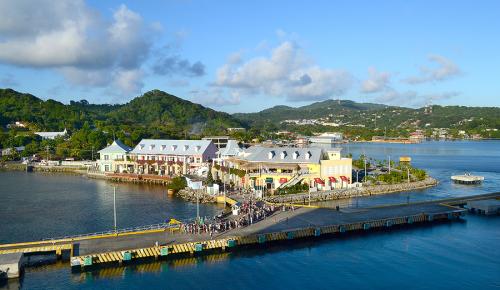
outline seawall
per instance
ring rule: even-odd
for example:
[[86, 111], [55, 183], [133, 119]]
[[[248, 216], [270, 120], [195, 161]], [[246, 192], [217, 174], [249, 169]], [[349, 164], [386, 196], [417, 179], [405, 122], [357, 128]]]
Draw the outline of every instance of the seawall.
[[277, 203], [300, 203], [305, 201], [309, 201], [309, 194], [310, 196], [310, 201], [314, 202], [340, 199], [356, 197], [369, 196], [414, 190], [423, 189], [437, 185], [438, 181], [431, 177], [427, 177], [425, 180], [407, 183], [380, 185], [376, 185], [345, 189], [340, 189], [328, 191], [311, 192], [310, 195], [308, 192], [295, 194], [270, 196], [263, 198], [267, 201]]

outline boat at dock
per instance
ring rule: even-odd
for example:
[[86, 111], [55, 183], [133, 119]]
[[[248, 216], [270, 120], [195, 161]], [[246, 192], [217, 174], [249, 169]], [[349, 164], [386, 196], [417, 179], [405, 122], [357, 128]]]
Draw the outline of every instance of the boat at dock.
[[476, 175], [471, 175], [470, 173], [466, 173], [462, 175], [457, 175], [451, 176], [451, 180], [455, 183], [462, 184], [479, 184], [483, 182], [485, 177]]

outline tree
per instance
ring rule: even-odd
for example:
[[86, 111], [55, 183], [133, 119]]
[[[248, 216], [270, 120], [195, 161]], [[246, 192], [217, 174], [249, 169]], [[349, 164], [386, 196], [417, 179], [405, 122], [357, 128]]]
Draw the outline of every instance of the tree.
[[214, 180], [212, 174], [212, 167], [213, 166], [209, 165], [207, 176], [207, 181], [206, 179], [207, 186], [213, 186], [214, 182]]

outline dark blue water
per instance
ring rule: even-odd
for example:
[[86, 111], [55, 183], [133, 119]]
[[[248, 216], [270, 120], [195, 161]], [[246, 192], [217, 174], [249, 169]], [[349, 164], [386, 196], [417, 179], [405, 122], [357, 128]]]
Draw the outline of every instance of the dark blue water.
[[[196, 204], [186, 202], [181, 199], [168, 196], [165, 187], [124, 183], [112, 183], [102, 180], [91, 179], [77, 175], [29, 173], [21, 172], [0, 172], [0, 197], [1, 201], [0, 218], [0, 243], [39, 240], [43, 238], [104, 231], [113, 229], [113, 187], [116, 187], [117, 228], [123, 228], [160, 223], [167, 219], [174, 218], [184, 220], [196, 217]], [[220, 206], [200, 204], [200, 216], [212, 216], [218, 211], [223, 210]]]
[[[282, 245], [179, 261], [170, 261], [101, 270], [88, 273], [71, 273], [68, 264], [49, 265], [42, 268], [28, 268], [22, 281], [12, 282], [2, 287], [33, 289], [279, 289], [500, 289], [500, 218], [468, 215], [463, 222], [442, 223], [433, 225], [408, 227], [389, 232], [378, 232]], [[109, 229], [112, 225], [112, 190], [109, 183], [79, 177], [17, 173], [0, 173], [0, 196], [2, 200], [0, 208], [0, 241], [24, 240], [61, 233]], [[394, 160], [401, 155], [410, 155], [415, 165], [426, 169], [441, 181], [437, 187], [420, 191], [341, 201], [344, 206], [368, 205], [405, 202], [409, 195], [412, 201], [498, 191], [500, 183], [500, 142], [430, 142], [413, 145], [391, 144], [350, 144], [348, 150], [354, 154], [364, 153], [372, 157], [385, 159], [389, 153]], [[163, 188], [120, 185], [118, 189], [119, 221], [125, 226], [158, 222], [168, 216], [189, 217], [195, 215], [195, 206], [166, 196]], [[470, 187], [453, 185], [449, 181], [450, 175], [465, 171], [483, 175], [486, 179], [483, 185]], [[218, 211], [217, 207], [206, 205], [201, 208], [206, 215]]]

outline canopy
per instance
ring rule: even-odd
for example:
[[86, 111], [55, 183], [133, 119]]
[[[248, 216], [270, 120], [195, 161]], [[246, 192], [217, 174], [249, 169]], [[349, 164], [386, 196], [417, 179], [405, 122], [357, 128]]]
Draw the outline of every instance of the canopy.
[[328, 180], [334, 183], [338, 182], [337, 181], [335, 177], [331, 176], [327, 178], [330, 179]]
[[168, 223], [170, 225], [176, 224], [180, 224], [183, 223], [173, 218], [172, 217]]
[[341, 176], [339, 177], [343, 180], [341, 181], [345, 181], [348, 182], [350, 180], [345, 176]]
[[316, 183], [324, 185], [325, 184], [323, 180], [320, 178], [314, 178], [314, 180]]

